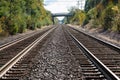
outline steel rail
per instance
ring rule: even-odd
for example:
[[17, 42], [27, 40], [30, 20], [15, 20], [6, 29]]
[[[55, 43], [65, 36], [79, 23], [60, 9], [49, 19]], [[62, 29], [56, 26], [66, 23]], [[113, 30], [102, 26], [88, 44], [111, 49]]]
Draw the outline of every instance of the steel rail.
[[45, 33], [40, 37], [38, 38], [28, 46], [23, 50], [20, 52], [13, 58], [3, 66], [0, 68], [0, 77], [1, 79], [3, 75], [11, 68], [25, 55], [34, 47], [41, 41], [51, 32], [57, 27], [55, 27], [51, 29]]
[[94, 64], [104, 75], [108, 80], [120, 80], [120, 78], [115, 74], [105, 65], [95, 56], [80, 42], [76, 39], [78, 38], [75, 38], [67, 29], [67, 31], [73, 40], [76, 44], [83, 52]]
[[92, 38], [93, 39], [94, 39], [103, 44], [105, 44], [113, 49], [114, 49], [119, 52], [120, 52], [120, 47], [113, 44], [109, 42], [103, 40], [92, 35], [88, 34], [83, 31], [76, 28], [75, 28], [68, 26], [71, 28], [81, 33], [82, 33], [87, 36]]
[[33, 34], [29, 36], [25, 36], [21, 37], [9, 42], [2, 45], [0, 45], [0, 51], [13, 45], [24, 40], [33, 36], [37, 34], [39, 34], [39, 32], [34, 34]]

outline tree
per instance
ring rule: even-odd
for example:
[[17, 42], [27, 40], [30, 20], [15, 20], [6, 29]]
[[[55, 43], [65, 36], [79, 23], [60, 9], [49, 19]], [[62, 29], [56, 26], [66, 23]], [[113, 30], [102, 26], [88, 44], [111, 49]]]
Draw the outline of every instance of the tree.
[[82, 25], [83, 22], [85, 18], [85, 12], [76, 8], [77, 7], [71, 7], [69, 10], [72, 15], [73, 13], [73, 16], [71, 17], [69, 17], [69, 22], [73, 24]]
[[87, 15], [85, 20], [84, 23], [87, 24], [87, 23], [92, 21], [92, 24], [97, 27], [102, 26], [103, 29], [106, 30], [118, 31], [119, 32], [120, 30], [120, 26], [119, 28], [120, 24], [119, 25], [120, 18], [119, 20], [120, 16], [119, 18], [120, 14], [119, 16], [120, 12], [120, 6], [119, 8], [120, 3], [119, 0], [86, 0], [85, 10]]
[[40, 28], [40, 26], [52, 24], [52, 20], [51, 17], [50, 12], [46, 11], [44, 7], [43, 6], [43, 0], [0, 0], [0, 32], [4, 31], [7, 32], [12, 35], [17, 33], [20, 32], [20, 33], [24, 32], [26, 28], [29, 29], [34, 29], [38, 27]]

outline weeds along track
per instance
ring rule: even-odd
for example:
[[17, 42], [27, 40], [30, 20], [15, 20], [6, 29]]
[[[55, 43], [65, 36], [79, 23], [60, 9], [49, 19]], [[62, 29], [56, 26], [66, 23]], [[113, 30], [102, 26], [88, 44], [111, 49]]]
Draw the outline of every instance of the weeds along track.
[[[43, 44], [46, 38], [46, 36], [50, 34], [55, 28], [50, 28], [45, 30], [44, 30], [41, 32], [33, 36], [19, 42], [18, 43], [4, 49], [0, 51], [0, 66], [1, 64], [0, 71], [0, 78], [4, 79], [8, 78], [9, 79], [18, 79], [18, 77], [20, 77], [25, 74], [30, 61], [32, 58], [33, 57], [35, 56], [35, 53], [31, 54], [27, 54], [30, 50], [36, 46], [39, 42], [40, 42], [42, 43], [38, 45], [42, 45]], [[33, 53], [35, 49], [36, 50], [35, 48], [33, 51]], [[42, 40], [43, 42], [41, 42]]]
[[[92, 79], [97, 80], [95, 79], [100, 80], [104, 79], [111, 80], [119, 80], [120, 74], [120, 49], [103, 42], [90, 37], [90, 36], [72, 28], [65, 26], [63, 26], [67, 29], [65, 31], [67, 35], [66, 37], [70, 36], [72, 39], [71, 41], [68, 37], [68, 42], [69, 42], [71, 47], [73, 50], [73, 55], [75, 55], [76, 59], [79, 62], [82, 69], [83, 74], [86, 80]], [[74, 47], [76, 46], [72, 44], [74, 40], [74, 44], [78, 45], [77, 46], [77, 48]], [[78, 50], [75, 49], [79, 48]]]

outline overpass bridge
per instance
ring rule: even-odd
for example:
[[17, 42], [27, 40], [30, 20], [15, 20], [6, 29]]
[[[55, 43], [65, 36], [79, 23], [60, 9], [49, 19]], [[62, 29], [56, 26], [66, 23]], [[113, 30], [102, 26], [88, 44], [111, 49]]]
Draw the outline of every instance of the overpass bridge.
[[69, 22], [68, 19], [68, 17], [70, 17], [74, 15], [70, 13], [55, 13], [53, 14], [52, 15], [52, 20], [54, 25], [55, 20], [54, 22], [54, 17], [61, 17], [62, 16], [67, 17], [67, 22]]

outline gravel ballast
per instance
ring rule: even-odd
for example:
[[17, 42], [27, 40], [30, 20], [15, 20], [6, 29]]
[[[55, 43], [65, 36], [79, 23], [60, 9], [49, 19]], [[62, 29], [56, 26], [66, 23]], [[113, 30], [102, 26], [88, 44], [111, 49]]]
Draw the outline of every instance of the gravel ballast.
[[28, 74], [23, 78], [21, 79], [28, 80], [81, 80], [82, 74], [81, 75], [81, 70], [78, 63], [76, 62], [74, 57], [71, 53], [71, 50], [64, 35], [64, 33], [61, 26], [58, 26], [58, 27], [54, 32], [52, 35], [46, 42], [41, 49], [38, 50], [40, 51], [35, 51], [38, 53], [36, 57], [33, 60], [33, 65], [30, 69]]

